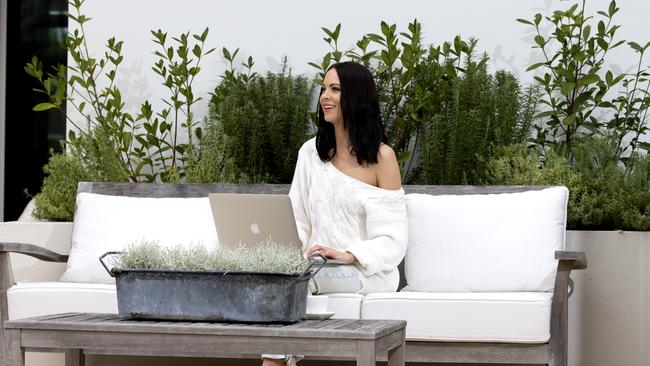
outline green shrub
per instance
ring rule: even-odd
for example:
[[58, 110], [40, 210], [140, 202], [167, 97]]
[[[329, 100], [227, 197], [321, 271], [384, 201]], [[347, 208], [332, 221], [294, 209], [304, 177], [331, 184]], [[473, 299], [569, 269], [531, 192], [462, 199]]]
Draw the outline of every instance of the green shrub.
[[53, 153], [44, 169], [47, 175], [43, 182], [42, 191], [35, 196], [35, 204], [34, 217], [42, 220], [63, 221], [69, 221], [73, 219], [78, 181], [115, 182], [128, 181], [129, 175], [114, 149], [109, 137], [103, 128], [99, 127], [92, 130], [89, 135], [84, 135], [74, 138], [61, 153]]
[[188, 182], [219, 182], [223, 181], [250, 182], [291, 183], [299, 148], [309, 137], [309, 111], [313, 96], [313, 83], [303, 76], [293, 76], [285, 61], [284, 67], [280, 73], [269, 73], [262, 75], [227, 72], [221, 83], [216, 87], [211, 100], [210, 113], [204, 126], [205, 135], [200, 150], [200, 159], [188, 172]]
[[75, 200], [77, 189], [77, 185], [79, 181], [88, 180], [87, 174], [79, 158], [70, 154], [53, 152], [47, 164], [44, 168], [44, 171], [47, 175], [43, 182], [42, 191], [35, 196], [35, 207], [33, 213], [34, 217], [41, 220], [60, 221], [71, 221], [73, 217], [75, 206]]
[[575, 158], [575, 166], [571, 165], [562, 152], [558, 153], [550, 149], [542, 165], [538, 153], [521, 145], [515, 145], [498, 149], [497, 155], [488, 162], [489, 184], [509, 185], [563, 185], [569, 188], [568, 218], [567, 227], [571, 229], [604, 230], [618, 229], [623, 230], [650, 230], [650, 158], [646, 155], [635, 155], [624, 165], [616, 158], [616, 142], [612, 139], [597, 138], [581, 141], [574, 146]]
[[430, 184], [477, 184], [486, 180], [486, 163], [493, 155], [496, 147], [525, 142], [528, 138], [531, 128], [535, 106], [535, 90], [522, 91], [517, 79], [509, 73], [499, 72], [493, 75], [488, 73], [484, 64], [471, 59], [468, 55], [465, 67], [466, 72], [448, 80], [446, 87], [451, 91], [445, 98], [441, 98], [430, 121], [425, 122], [424, 128], [426, 139], [421, 145], [420, 163], [425, 183]]
[[[621, 26], [614, 21], [619, 10], [616, 1], [612, 0], [607, 8], [589, 14], [586, 0], [574, 2], [564, 9], [554, 10], [548, 17], [538, 13], [531, 20], [516, 19], [530, 27], [534, 34], [535, 48], [540, 50], [543, 55], [543, 61], [530, 66], [528, 70], [538, 70], [539, 76], [535, 77], [536, 82], [544, 91], [541, 101], [547, 109], [540, 113], [541, 122], [537, 127], [535, 142], [540, 147], [563, 145], [562, 150], [569, 158], [574, 152], [574, 147], [580, 138], [597, 135], [614, 137], [617, 155], [621, 157], [633, 154], [640, 149], [647, 151], [650, 145], [638, 139], [647, 132], [648, 111], [650, 107], [648, 69], [644, 62], [644, 54], [650, 47], [650, 41], [643, 45], [616, 39], [617, 33]], [[631, 48], [631, 57], [636, 63], [634, 73], [619, 73], [613, 69], [607, 69], [607, 57], [618, 47], [626, 43]]]
[[560, 185], [567, 186], [570, 192], [568, 206], [568, 228], [575, 228], [580, 226], [581, 207], [580, 203], [586, 189], [583, 175], [570, 165], [564, 156], [550, 149], [542, 164], [538, 153], [522, 144], [507, 146], [502, 146], [496, 149], [495, 154], [487, 163], [488, 184], [501, 185], [526, 185], [530, 186], [541, 185]]
[[576, 226], [587, 229], [650, 230], [650, 158], [646, 155], [634, 154], [622, 163], [618, 157], [617, 138], [599, 138], [580, 141], [574, 148], [576, 166], [584, 178], [586, 189], [581, 196], [577, 209]]

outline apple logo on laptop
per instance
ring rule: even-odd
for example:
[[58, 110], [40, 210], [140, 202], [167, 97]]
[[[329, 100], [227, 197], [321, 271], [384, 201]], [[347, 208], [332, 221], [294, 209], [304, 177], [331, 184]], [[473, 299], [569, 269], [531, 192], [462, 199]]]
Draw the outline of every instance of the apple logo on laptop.
[[250, 229], [253, 234], [260, 234], [261, 231], [260, 230], [259, 225], [255, 222], [254, 222], [250, 225]]

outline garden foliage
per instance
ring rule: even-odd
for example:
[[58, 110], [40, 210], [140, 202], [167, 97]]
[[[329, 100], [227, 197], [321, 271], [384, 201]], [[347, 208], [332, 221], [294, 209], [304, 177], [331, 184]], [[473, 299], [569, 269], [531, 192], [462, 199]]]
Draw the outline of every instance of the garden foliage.
[[[535, 47], [543, 53], [544, 61], [530, 66], [527, 70], [541, 73], [534, 78], [543, 92], [540, 102], [542, 106], [532, 139], [532, 150], [526, 152], [522, 147], [500, 150], [500, 156], [488, 162], [490, 182], [496, 184], [559, 184], [569, 186], [568, 227], [575, 229], [597, 229], [650, 230], [650, 159], [647, 155], [649, 144], [640, 140], [648, 131], [647, 118], [650, 102], [648, 68], [643, 63], [644, 54], [650, 46], [650, 42], [643, 46], [635, 42], [627, 42], [636, 57], [636, 71], [617, 74], [606, 68], [606, 57], [611, 50], [626, 43], [615, 38], [619, 25], [613, 21], [619, 9], [615, 1], [611, 1], [607, 9], [590, 16], [585, 10], [586, 1], [582, 0], [563, 10], [557, 10], [547, 17], [537, 13], [533, 20], [517, 19], [535, 31]], [[549, 28], [550, 34], [543, 34], [541, 30]]]
[[337, 25], [334, 30], [323, 28], [331, 50], [324, 55], [320, 64], [312, 63], [321, 76], [333, 62], [351, 60], [363, 63], [373, 72], [378, 90], [383, 121], [386, 127], [388, 142], [396, 151], [404, 183], [451, 184], [476, 184], [485, 178], [485, 162], [491, 157], [495, 146], [522, 142], [527, 139], [533, 120], [537, 99], [536, 89], [521, 88], [515, 77], [506, 72], [491, 73], [487, 71], [488, 55], [477, 56], [477, 39], [465, 41], [458, 36], [452, 41], [436, 46], [422, 44], [421, 24], [415, 19], [405, 32], [398, 32], [396, 24], [381, 22], [380, 33], [367, 33], [356, 43], [357, 49], [341, 52], [338, 47], [341, 25]]
[[305, 77], [292, 75], [286, 59], [279, 73], [268, 72], [264, 76], [252, 72], [253, 61], [250, 57], [244, 65], [248, 71], [243, 72], [235, 70], [232, 65], [237, 53], [224, 49], [224, 55], [231, 63], [221, 82], [214, 90], [210, 104], [210, 113], [205, 122], [205, 134], [200, 151], [200, 159], [195, 166], [191, 168], [187, 181], [194, 182], [219, 182], [223, 181], [285, 183], [291, 182], [299, 148], [309, 137], [312, 132], [309, 124], [309, 111], [313, 97], [313, 83]]
[[[650, 145], [639, 138], [648, 131], [647, 120], [650, 103], [648, 70], [643, 63], [644, 54], [650, 47], [650, 41], [643, 46], [635, 42], [628, 42], [637, 60], [636, 71], [630, 74], [614, 72], [605, 68], [607, 56], [614, 49], [622, 45], [627, 41], [616, 39], [616, 33], [621, 26], [615, 23], [614, 19], [619, 10], [615, 1], [611, 1], [607, 9], [592, 15], [585, 13], [586, 0], [582, 0], [565, 10], [555, 10], [551, 16], [536, 14], [533, 20], [517, 19], [534, 30], [535, 48], [541, 50], [544, 61], [533, 64], [527, 69], [542, 71], [535, 79], [544, 91], [544, 97], [539, 101], [547, 107], [537, 116], [542, 119], [536, 130], [535, 143], [542, 148], [549, 146], [562, 150], [567, 157], [572, 158], [575, 142], [582, 138], [597, 135], [606, 135], [615, 139], [615, 153], [620, 157], [632, 155], [639, 149], [647, 151]], [[543, 28], [551, 28], [550, 34], [543, 34]]]
[[[527, 69], [535, 74], [535, 84], [523, 87], [511, 73], [487, 70], [488, 55], [477, 52], [477, 40], [457, 37], [438, 46], [422, 44], [422, 26], [416, 19], [400, 32], [395, 24], [380, 22], [379, 32], [364, 34], [352, 50], [339, 50], [340, 23], [333, 29], [323, 28], [329, 49], [318, 63], [310, 63], [318, 72], [315, 82], [320, 85], [325, 72], [334, 62], [353, 60], [366, 65], [373, 73], [378, 89], [380, 106], [389, 144], [396, 150], [404, 183], [462, 184], [565, 185], [569, 187], [568, 228], [650, 230], [650, 159], [647, 155], [648, 108], [650, 104], [650, 72], [644, 57], [650, 45], [616, 39], [619, 26], [614, 19], [619, 10], [615, 1], [593, 15], [586, 12], [586, 0], [580, 0], [564, 9], [519, 20], [534, 33], [535, 47], [543, 59]], [[200, 98], [192, 92], [192, 83], [200, 70], [200, 62], [213, 50], [204, 48], [208, 31], [192, 35], [188, 33], [170, 39], [160, 30], [152, 31], [158, 58], [153, 69], [169, 92], [163, 109], [155, 112], [148, 101], [143, 102], [137, 115], [128, 113], [115, 82], [117, 71], [123, 60], [121, 42], [110, 38], [104, 57], [90, 58], [84, 35], [84, 24], [90, 20], [79, 11], [84, 0], [75, 0], [70, 4], [77, 13], [69, 18], [80, 26], [63, 42], [72, 59], [70, 66], [59, 66], [47, 75], [36, 57], [24, 69], [41, 83], [37, 91], [45, 95], [46, 101], [35, 106], [35, 110], [61, 109], [68, 102], [83, 119], [68, 121], [76, 128], [69, 134], [64, 153], [54, 154], [45, 168], [48, 174], [40, 194], [36, 196], [36, 212], [38, 218], [61, 220], [71, 219], [78, 180], [106, 181], [219, 182], [251, 183], [255, 182], [290, 183], [299, 147], [313, 134], [315, 91], [313, 82], [302, 76], [294, 76], [286, 60], [280, 72], [254, 73], [252, 57], [236, 67], [238, 51], [221, 50], [229, 66], [211, 95], [209, 116], [202, 122], [193, 119], [192, 107]], [[632, 73], [618, 73], [607, 69], [607, 57], [612, 49], [629, 46], [637, 66]]]

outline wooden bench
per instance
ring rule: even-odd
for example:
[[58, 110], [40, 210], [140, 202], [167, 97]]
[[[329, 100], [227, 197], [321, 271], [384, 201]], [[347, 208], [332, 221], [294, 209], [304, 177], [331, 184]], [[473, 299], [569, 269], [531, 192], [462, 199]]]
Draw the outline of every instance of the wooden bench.
[[[569, 292], [571, 285], [570, 274], [572, 270], [586, 268], [586, 259], [583, 252], [556, 251], [555, 257], [558, 261], [551, 307], [550, 328], [550, 340], [546, 343], [470, 342], [406, 341], [406, 362], [413, 362], [519, 364], [546, 364], [554, 366], [567, 366], [567, 325]], [[122, 183], [80, 183], [79, 192], [84, 192], [142, 197], [203, 197], [214, 192], [243, 193], [264, 193], [287, 194], [290, 186], [265, 184], [251, 185], [211, 184], [144, 184]], [[9, 252], [26, 254], [46, 261], [67, 262], [67, 255], [55, 253], [38, 246], [21, 243], [0, 243], [0, 316], [3, 321], [8, 319], [7, 310], [7, 289], [14, 285], [9, 257]], [[477, 194], [521, 192], [540, 189], [544, 187], [502, 186], [405, 186], [406, 193], [424, 193], [432, 195], [453, 194]], [[0, 336], [6, 341], [5, 330], [0, 327]], [[404, 286], [404, 275], [400, 286]], [[0, 350], [5, 355], [6, 350]]]

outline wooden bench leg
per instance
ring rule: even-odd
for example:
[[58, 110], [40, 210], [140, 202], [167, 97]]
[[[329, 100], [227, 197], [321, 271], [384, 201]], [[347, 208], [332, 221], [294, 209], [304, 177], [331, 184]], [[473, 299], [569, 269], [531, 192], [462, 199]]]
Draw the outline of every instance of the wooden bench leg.
[[65, 351], [65, 366], [84, 366], [85, 362], [85, 357], [83, 351], [79, 349], [69, 349]]
[[376, 366], [376, 362], [375, 341], [357, 341], [357, 359], [356, 366]]
[[3, 365], [10, 366], [25, 366], [25, 355], [24, 348], [21, 347], [20, 336], [20, 331], [15, 329], [5, 329], [4, 334], [4, 340], [5, 357]]
[[388, 351], [388, 366], [405, 366], [405, 330], [402, 330], [402, 343], [397, 347]]

